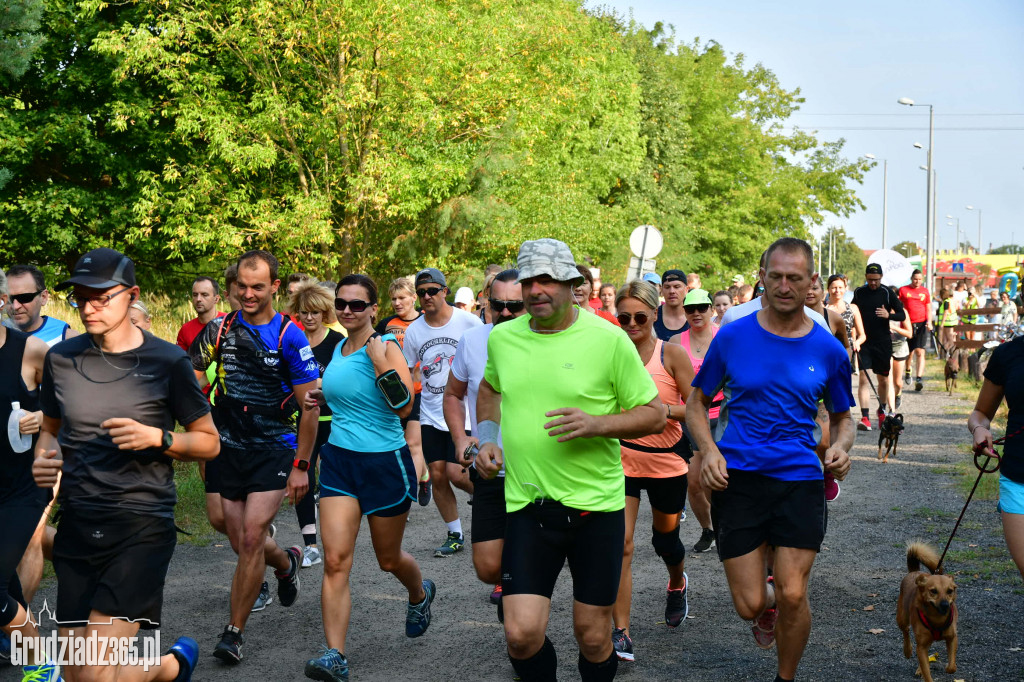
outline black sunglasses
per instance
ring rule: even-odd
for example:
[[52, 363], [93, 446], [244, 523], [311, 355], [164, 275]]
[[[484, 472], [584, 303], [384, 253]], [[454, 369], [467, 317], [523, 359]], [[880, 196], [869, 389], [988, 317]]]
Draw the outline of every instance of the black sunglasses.
[[335, 298], [335, 309], [338, 311], [343, 311], [347, 308], [356, 313], [360, 313], [366, 310], [366, 309], [370, 304], [365, 301], [356, 299], [354, 300], [347, 300], [340, 298]]
[[20, 294], [11, 294], [10, 299], [15, 302], [17, 302], [22, 305], [26, 305], [30, 303], [44, 291], [39, 289], [39, 291]]
[[705, 313], [711, 308], [710, 304], [704, 303], [700, 304], [683, 305], [685, 314], [692, 314], [696, 312]]
[[513, 315], [523, 310], [525, 306], [524, 300], [501, 300], [492, 298], [488, 301], [493, 312], [500, 313], [506, 308]]
[[646, 324], [650, 318], [648, 314], [643, 312], [639, 312], [634, 315], [630, 315], [629, 313], [619, 313], [616, 317], [621, 326], [626, 327], [633, 319], [639, 327]]
[[423, 298], [432, 297], [436, 295], [444, 289], [440, 287], [431, 287], [424, 289], [417, 289], [416, 293], [418, 297]]

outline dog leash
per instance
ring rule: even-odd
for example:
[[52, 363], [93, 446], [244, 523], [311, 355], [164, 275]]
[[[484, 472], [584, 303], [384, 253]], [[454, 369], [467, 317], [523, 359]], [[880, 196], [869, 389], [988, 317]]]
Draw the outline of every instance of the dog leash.
[[[935, 574], [942, 573], [942, 566], [945, 557], [983, 475], [987, 473], [995, 473], [1001, 466], [1001, 455], [993, 449], [990, 454], [982, 450], [975, 450], [974, 455], [974, 463], [979, 472], [975, 482], [937, 564]], [[1024, 432], [1024, 427], [1011, 434], [1006, 435], [993, 441], [993, 446], [1004, 444], [1007, 439], [1014, 437]]]

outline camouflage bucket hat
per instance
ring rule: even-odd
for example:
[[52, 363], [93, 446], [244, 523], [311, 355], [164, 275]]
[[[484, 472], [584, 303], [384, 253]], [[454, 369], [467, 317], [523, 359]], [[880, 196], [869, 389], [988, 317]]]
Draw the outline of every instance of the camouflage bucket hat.
[[562, 282], [576, 282], [584, 279], [578, 270], [570, 250], [565, 243], [551, 238], [544, 238], [524, 242], [519, 251], [517, 262], [519, 273], [518, 282], [543, 275], [549, 275], [552, 279]]

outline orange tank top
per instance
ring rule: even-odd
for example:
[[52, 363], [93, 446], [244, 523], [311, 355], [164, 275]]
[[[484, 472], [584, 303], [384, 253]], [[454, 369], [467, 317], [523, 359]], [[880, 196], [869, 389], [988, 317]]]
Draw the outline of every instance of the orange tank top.
[[[621, 453], [624, 472], [627, 477], [667, 478], [685, 475], [688, 471], [688, 466], [685, 460], [674, 451], [674, 447], [682, 437], [682, 428], [680, 422], [668, 419], [663, 433], [650, 435], [630, 441], [621, 441]], [[663, 342], [659, 338], [646, 368], [657, 386], [660, 402], [664, 404], [681, 405], [681, 397], [674, 379], [665, 370], [663, 362]], [[630, 448], [629, 443], [634, 443], [650, 451], [642, 451]]]

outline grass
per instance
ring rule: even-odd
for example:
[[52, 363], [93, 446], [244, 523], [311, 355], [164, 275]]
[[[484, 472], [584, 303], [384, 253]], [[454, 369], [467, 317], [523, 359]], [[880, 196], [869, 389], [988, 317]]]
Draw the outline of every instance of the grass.
[[202, 546], [210, 542], [215, 532], [207, 520], [206, 511], [205, 488], [199, 473], [197, 463], [175, 462], [175, 483], [177, 488], [178, 500], [175, 512], [175, 519], [178, 526], [188, 534], [179, 538], [188, 543]]
[[1004, 544], [989, 545], [957, 550], [951, 549], [948, 553], [943, 565], [955, 567], [953, 573], [959, 584], [968, 584], [976, 580], [983, 580], [1005, 585], [1015, 585], [1019, 583], [1020, 575]]

